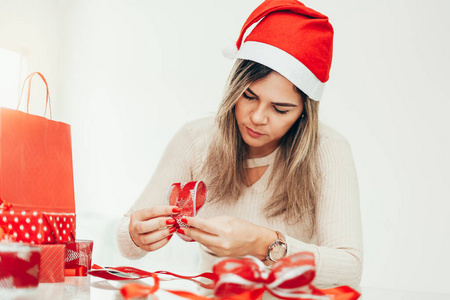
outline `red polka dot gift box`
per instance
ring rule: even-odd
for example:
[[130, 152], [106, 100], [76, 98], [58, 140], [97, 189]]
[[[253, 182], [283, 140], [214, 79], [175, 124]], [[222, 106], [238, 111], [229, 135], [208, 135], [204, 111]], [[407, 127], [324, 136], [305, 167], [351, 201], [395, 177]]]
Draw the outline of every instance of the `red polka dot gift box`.
[[12, 210], [5, 211], [0, 210], [0, 226], [4, 228], [8, 231], [8, 234], [14, 241], [35, 244], [44, 244], [63, 243], [70, 242], [75, 240], [76, 222], [74, 213], [50, 213], [24, 210], [18, 211], [11, 209]]
[[[52, 120], [49, 92], [47, 81], [41, 73], [36, 72], [29, 75], [25, 81], [29, 79], [28, 86], [27, 112], [4, 108], [0, 108], [0, 227], [7, 231], [8, 235], [13, 241], [39, 244], [62, 243], [74, 241], [76, 225], [71, 139], [70, 125]], [[44, 81], [47, 90], [46, 105], [50, 112], [50, 119], [28, 113], [28, 105], [30, 97], [31, 80], [35, 74]]]

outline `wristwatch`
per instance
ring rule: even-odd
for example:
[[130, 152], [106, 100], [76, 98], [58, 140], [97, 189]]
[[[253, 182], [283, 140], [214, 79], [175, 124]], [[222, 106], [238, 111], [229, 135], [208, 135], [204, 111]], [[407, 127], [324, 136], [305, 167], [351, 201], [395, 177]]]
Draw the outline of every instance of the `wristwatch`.
[[277, 239], [268, 247], [267, 256], [265, 260], [266, 261], [276, 262], [278, 260], [282, 258], [286, 255], [287, 251], [287, 245], [286, 240], [283, 234], [277, 231], [275, 231], [277, 235]]

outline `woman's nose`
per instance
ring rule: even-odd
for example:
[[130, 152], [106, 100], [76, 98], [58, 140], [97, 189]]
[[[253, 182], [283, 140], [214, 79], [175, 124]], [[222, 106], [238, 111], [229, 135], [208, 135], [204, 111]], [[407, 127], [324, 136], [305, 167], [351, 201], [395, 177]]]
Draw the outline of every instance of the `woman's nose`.
[[268, 117], [264, 107], [262, 105], [258, 105], [253, 112], [252, 112], [250, 117], [252, 122], [256, 125], [263, 125], [267, 124], [268, 120]]

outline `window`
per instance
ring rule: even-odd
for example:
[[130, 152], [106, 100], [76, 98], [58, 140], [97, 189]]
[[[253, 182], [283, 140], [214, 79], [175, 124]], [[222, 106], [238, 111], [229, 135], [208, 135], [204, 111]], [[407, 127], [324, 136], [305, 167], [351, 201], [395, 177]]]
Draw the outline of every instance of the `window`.
[[21, 84], [22, 70], [25, 70], [25, 60], [22, 55], [18, 52], [12, 51], [5, 49], [0, 48], [0, 107], [4, 107], [13, 109], [17, 109], [18, 99], [20, 92]]

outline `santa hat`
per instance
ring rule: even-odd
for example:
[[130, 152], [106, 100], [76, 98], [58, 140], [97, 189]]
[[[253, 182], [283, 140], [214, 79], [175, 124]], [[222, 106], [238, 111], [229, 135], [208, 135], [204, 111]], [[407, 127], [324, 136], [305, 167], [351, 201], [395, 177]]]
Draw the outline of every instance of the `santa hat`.
[[[301, 2], [294, 0], [266, 0], [253, 11], [243, 26], [236, 44], [237, 50], [234, 57], [258, 62], [276, 71], [289, 80], [312, 99], [317, 101], [321, 99], [325, 84], [329, 77], [332, 58], [333, 29], [326, 16], [314, 10], [307, 7]], [[250, 33], [247, 32], [252, 25], [254, 26]]]

